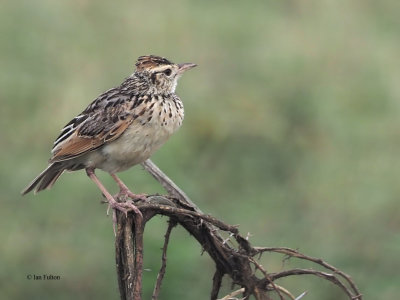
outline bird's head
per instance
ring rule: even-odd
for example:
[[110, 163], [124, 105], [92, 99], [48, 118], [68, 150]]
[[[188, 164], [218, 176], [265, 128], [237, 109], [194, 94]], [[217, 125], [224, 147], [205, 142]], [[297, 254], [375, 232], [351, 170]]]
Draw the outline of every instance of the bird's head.
[[147, 77], [150, 85], [153, 89], [159, 93], [174, 93], [178, 80], [182, 75], [186, 71], [198, 65], [190, 63], [175, 64], [165, 58], [153, 55], [146, 56], [140, 56], [136, 63], [136, 69], [135, 73], [138, 73]]

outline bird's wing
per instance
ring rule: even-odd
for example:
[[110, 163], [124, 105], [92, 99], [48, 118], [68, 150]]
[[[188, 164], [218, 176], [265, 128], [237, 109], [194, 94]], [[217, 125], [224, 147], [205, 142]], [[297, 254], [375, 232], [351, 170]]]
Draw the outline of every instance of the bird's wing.
[[87, 107], [83, 112], [68, 123], [63, 129], [61, 133], [54, 143], [50, 162], [54, 162], [72, 159], [90, 151], [97, 149], [103, 145], [116, 139], [124, 132], [137, 116], [135, 112], [138, 102], [143, 102], [143, 97], [120, 94], [117, 89], [111, 89], [100, 96]]

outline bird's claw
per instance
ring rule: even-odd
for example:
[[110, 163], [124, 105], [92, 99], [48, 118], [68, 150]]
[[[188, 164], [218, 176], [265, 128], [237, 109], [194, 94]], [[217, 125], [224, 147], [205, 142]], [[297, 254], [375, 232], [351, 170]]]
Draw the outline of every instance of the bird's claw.
[[129, 190], [121, 189], [119, 193], [113, 196], [115, 200], [116, 199], [124, 199], [129, 198], [129, 200], [135, 201], [139, 200], [146, 201], [148, 195], [146, 194], [135, 194]]

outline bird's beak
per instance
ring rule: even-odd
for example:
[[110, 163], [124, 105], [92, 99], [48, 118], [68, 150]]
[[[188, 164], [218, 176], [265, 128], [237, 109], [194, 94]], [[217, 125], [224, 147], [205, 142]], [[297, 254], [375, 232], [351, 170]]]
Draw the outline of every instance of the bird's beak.
[[178, 74], [181, 74], [188, 70], [193, 68], [197, 66], [197, 64], [191, 63], [181, 63], [183, 64], [178, 64]]

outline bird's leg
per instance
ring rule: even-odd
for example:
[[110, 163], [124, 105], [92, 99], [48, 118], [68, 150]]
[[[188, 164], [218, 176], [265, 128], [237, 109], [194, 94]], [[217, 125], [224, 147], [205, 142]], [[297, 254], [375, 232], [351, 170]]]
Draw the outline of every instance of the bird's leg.
[[146, 200], [146, 194], [135, 194], [129, 190], [129, 189], [116, 174], [112, 173], [110, 173], [111, 176], [115, 181], [118, 185], [120, 189], [119, 193], [115, 196], [117, 198], [121, 196], [121, 195], [125, 195], [132, 199], [133, 200]]
[[97, 177], [95, 174], [94, 169], [88, 168], [87, 167], [86, 172], [89, 178], [95, 183], [106, 198], [110, 207], [114, 209], [113, 219], [114, 229], [114, 233], [115, 231], [116, 219], [115, 210], [119, 210], [124, 213], [127, 216], [128, 211], [134, 211], [137, 216], [141, 218], [143, 217], [139, 209], [131, 202], [117, 202], [114, 198], [107, 190]]

